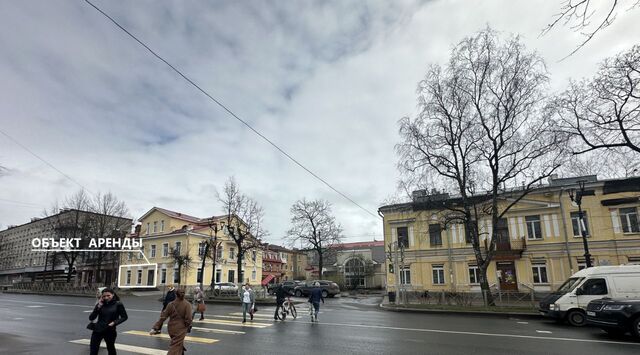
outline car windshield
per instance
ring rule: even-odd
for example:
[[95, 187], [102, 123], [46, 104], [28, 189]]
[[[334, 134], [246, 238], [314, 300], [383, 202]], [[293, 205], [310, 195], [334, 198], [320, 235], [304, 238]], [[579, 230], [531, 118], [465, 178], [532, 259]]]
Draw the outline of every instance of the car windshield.
[[584, 279], [582, 278], [569, 278], [563, 285], [558, 288], [557, 292], [560, 293], [567, 293], [573, 291], [578, 284]]

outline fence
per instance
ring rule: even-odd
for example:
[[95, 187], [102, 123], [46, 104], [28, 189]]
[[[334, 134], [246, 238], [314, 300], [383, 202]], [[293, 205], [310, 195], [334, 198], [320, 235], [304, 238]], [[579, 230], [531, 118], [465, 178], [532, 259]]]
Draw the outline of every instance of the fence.
[[[488, 306], [483, 292], [462, 292], [440, 291], [406, 291], [406, 304], [442, 305], [453, 306]], [[533, 291], [524, 292], [512, 291], [504, 291], [492, 290], [491, 294], [493, 297], [495, 305], [499, 307], [515, 307], [536, 309], [541, 299], [547, 295], [546, 293], [537, 293]]]
[[58, 293], [81, 294], [92, 295], [96, 293], [99, 287], [105, 287], [105, 284], [90, 284], [76, 285], [64, 282], [24, 282], [13, 284], [9, 289], [8, 287], [7, 292], [30, 292], [53, 293]]

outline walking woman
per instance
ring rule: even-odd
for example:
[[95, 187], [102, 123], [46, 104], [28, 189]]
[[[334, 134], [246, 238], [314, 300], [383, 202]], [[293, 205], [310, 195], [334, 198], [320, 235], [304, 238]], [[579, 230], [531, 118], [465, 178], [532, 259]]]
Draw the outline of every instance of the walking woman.
[[246, 316], [248, 312], [252, 321], [253, 319], [253, 309], [255, 301], [255, 294], [248, 282], [242, 289], [239, 296], [242, 302], [243, 318], [243, 322], [241, 323], [246, 323]]
[[117, 335], [116, 326], [127, 320], [128, 318], [124, 305], [119, 301], [119, 297], [115, 294], [113, 290], [109, 288], [104, 288], [101, 293], [101, 298], [95, 306], [93, 312], [89, 315], [89, 320], [92, 321], [98, 318], [97, 322], [92, 323], [92, 332], [90, 344], [90, 355], [97, 355], [102, 341], [104, 338], [109, 355], [116, 355], [115, 342]]
[[194, 318], [196, 313], [200, 312], [200, 319], [198, 320], [204, 320], [204, 311], [206, 310], [206, 306], [204, 302], [204, 295], [200, 287], [196, 287], [194, 292], [193, 299], [193, 308], [192, 319]]
[[182, 355], [186, 349], [184, 346], [184, 340], [187, 333], [190, 332], [192, 324], [192, 313], [191, 304], [185, 300], [185, 291], [179, 288], [176, 292], [176, 299], [167, 305], [166, 309], [162, 312], [159, 320], [154, 325], [150, 334], [158, 334], [163, 325], [164, 321], [168, 318], [168, 333], [171, 339], [167, 355]]

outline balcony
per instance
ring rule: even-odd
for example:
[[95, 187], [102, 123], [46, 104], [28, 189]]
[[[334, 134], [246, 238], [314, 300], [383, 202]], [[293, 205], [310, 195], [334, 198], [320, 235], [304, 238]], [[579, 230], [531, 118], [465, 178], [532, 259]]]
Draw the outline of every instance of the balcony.
[[[514, 240], [510, 239], [506, 240], [502, 239], [496, 242], [496, 248], [493, 255], [493, 260], [513, 260], [520, 259], [524, 250], [526, 249], [526, 242], [525, 238], [519, 238]], [[487, 242], [485, 239], [485, 247], [487, 247]]]

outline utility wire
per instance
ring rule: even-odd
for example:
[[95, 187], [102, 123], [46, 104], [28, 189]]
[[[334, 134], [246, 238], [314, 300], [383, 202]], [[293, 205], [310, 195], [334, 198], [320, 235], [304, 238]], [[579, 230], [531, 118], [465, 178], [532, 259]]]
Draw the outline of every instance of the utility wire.
[[91, 191], [86, 188], [76, 180], [71, 177], [40, 156], [11, 136], [2, 130], [0, 128], [0, 133], [16, 144], [47, 165], [56, 171], [69, 180], [77, 185], [81, 188], [91, 193]]
[[314, 177], [335, 192], [359, 208], [375, 218], [379, 217], [356, 202], [348, 196], [337, 189], [315, 173], [291, 156], [291, 155], [233, 112], [233, 111], [211, 95], [173, 65], [170, 63], [121, 25], [113, 18], [89, 0], [83, 0], [109, 20], [159, 60], [164, 63], [185, 80], [199, 91], [210, 99], [234, 118], [240, 122], [265, 141], [276, 149], [294, 163]]

